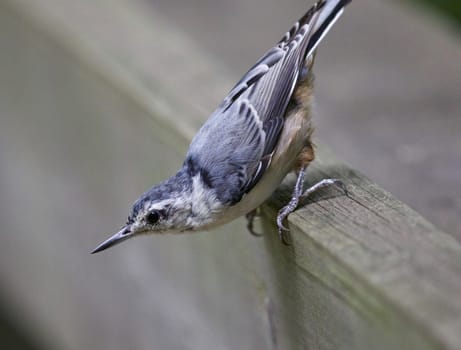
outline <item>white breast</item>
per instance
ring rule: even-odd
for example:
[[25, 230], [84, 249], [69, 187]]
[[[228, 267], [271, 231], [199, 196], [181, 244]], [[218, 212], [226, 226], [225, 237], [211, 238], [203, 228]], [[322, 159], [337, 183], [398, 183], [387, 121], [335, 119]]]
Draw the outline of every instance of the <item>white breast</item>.
[[217, 213], [216, 214], [213, 221], [200, 227], [200, 229], [208, 229], [225, 223], [235, 219], [248, 213], [260, 206], [264, 201], [268, 199], [289, 172], [293, 170], [298, 156], [303, 148], [307, 139], [309, 139], [311, 132], [311, 127], [310, 118], [304, 113], [296, 113], [287, 117], [284, 127], [274, 153], [269, 167], [259, 181], [250, 192], [243, 196], [240, 202]]

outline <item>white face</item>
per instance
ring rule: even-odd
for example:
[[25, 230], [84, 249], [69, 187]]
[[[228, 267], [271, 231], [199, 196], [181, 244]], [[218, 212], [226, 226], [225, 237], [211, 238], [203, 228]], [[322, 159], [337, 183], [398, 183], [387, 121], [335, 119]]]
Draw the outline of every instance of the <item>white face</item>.
[[141, 202], [136, 202], [133, 206], [132, 212], [129, 217], [127, 222], [121, 230], [99, 245], [93, 252], [94, 253], [104, 250], [135, 236], [145, 234], [181, 232], [185, 231], [191, 228], [188, 224], [188, 212], [190, 212], [190, 208], [184, 201], [168, 199], [158, 202], [145, 201]]
[[173, 186], [166, 184], [161, 184], [154, 187], [144, 194], [134, 203], [128, 220], [124, 227], [117, 233], [104, 242], [95, 249], [94, 253], [103, 250], [132, 237], [143, 234], [148, 234], [177, 233], [205, 228], [216, 219], [216, 215], [220, 212], [223, 207], [217, 199], [213, 191], [206, 189], [201, 183], [198, 178], [193, 178], [191, 190], [177, 191], [172, 191]]
[[131, 227], [131, 233], [135, 234], [162, 232], [162, 223], [167, 220], [168, 210], [162, 208], [152, 209], [154, 208], [141, 212], [134, 218], [133, 222], [127, 224]]
[[152, 202], [148, 201], [140, 207], [140, 205], [135, 205], [129, 218], [127, 224], [131, 229], [132, 235], [142, 234], [161, 233], [176, 231], [184, 231], [187, 227], [187, 212], [191, 210], [189, 209], [185, 202], [178, 199], [168, 199], [157, 202]]

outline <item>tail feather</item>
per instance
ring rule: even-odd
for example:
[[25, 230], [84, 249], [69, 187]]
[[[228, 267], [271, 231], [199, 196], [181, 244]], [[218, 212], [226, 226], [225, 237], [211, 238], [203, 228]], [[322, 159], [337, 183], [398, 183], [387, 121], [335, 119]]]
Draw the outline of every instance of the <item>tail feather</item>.
[[301, 35], [302, 39], [303, 60], [312, 54], [325, 35], [341, 15], [346, 5], [352, 1], [350, 0], [320, 0], [303, 15], [281, 39], [278, 44], [281, 46], [289, 45], [294, 41], [300, 40], [299, 35]]
[[321, 6], [320, 10], [319, 10], [317, 19], [314, 25], [311, 37], [309, 38], [308, 43], [306, 50], [305, 57], [310, 55], [316, 48], [323, 38], [342, 14], [345, 6], [351, 2], [351, 0], [328, 0], [319, 2], [317, 6]]

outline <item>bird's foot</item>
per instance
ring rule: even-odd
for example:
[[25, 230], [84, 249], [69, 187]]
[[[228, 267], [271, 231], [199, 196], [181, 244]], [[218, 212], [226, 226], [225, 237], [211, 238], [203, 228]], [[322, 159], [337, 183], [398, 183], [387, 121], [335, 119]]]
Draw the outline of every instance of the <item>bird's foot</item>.
[[334, 185], [340, 188], [344, 193], [347, 197], [349, 194], [347, 188], [342, 180], [338, 179], [323, 179], [304, 191], [305, 192], [301, 195], [300, 200], [304, 200], [305, 199], [310, 195], [326, 187], [328, 187]]
[[309, 188], [302, 192], [302, 186], [304, 179], [305, 173], [304, 168], [299, 174], [290, 202], [279, 211], [277, 217], [277, 223], [279, 236], [281, 240], [285, 245], [290, 245], [289, 241], [287, 237], [287, 232], [290, 230], [284, 226], [283, 223], [290, 213], [291, 213], [298, 207], [299, 201], [304, 199], [323, 188], [328, 187], [334, 185], [340, 188], [344, 193], [347, 197], [349, 193], [343, 181], [338, 179], [324, 179], [315, 184]]
[[245, 215], [245, 216], [247, 220], [247, 228], [250, 234], [251, 234], [256, 237], [260, 237], [264, 234], [255, 231], [254, 228], [254, 219], [257, 217], [261, 216], [259, 209], [260, 208], [255, 208], [257, 209], [254, 209], [250, 212]]

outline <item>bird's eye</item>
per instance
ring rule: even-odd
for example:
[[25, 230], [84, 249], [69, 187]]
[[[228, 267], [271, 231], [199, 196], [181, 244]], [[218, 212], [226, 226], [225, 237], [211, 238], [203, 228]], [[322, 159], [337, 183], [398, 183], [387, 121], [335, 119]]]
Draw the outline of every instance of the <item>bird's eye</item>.
[[146, 222], [151, 225], [153, 225], [157, 223], [159, 219], [160, 215], [158, 211], [154, 210], [147, 214], [146, 218]]

